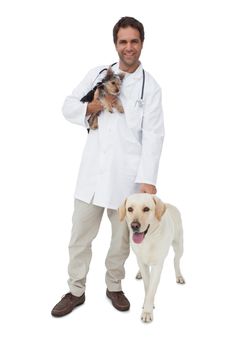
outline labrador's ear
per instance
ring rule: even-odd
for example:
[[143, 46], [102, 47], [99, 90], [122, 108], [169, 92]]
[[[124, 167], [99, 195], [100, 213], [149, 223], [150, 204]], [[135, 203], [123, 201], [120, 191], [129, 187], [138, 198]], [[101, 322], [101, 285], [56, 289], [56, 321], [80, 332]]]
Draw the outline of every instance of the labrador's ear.
[[126, 215], [126, 203], [127, 199], [125, 199], [125, 200], [122, 204], [118, 209], [118, 214], [120, 221], [123, 221]]
[[166, 211], [166, 207], [165, 205], [158, 197], [154, 196], [153, 195], [153, 200], [155, 204], [155, 214], [156, 218], [160, 221], [162, 216], [165, 212]]

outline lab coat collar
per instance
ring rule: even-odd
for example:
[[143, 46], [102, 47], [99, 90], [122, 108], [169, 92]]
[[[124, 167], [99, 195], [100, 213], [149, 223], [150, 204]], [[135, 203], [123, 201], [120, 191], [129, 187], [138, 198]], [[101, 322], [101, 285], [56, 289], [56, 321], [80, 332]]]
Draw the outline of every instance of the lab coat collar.
[[[142, 78], [143, 70], [142, 64], [140, 62], [140, 64], [136, 70], [132, 73], [128, 73], [124, 79], [124, 84], [128, 84], [127, 85], [133, 82], [134, 81]], [[122, 72], [119, 67], [119, 61], [117, 64], [112, 67], [113, 71], [116, 73]]]

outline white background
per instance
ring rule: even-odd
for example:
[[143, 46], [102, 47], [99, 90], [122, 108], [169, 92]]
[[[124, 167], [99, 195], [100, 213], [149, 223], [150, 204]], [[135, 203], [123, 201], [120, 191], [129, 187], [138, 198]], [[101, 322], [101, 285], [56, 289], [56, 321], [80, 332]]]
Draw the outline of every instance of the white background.
[[[2, 349], [78, 349], [82, 348], [121, 349], [131, 348], [138, 349], [203, 349], [210, 348], [232, 349], [233, 343], [230, 331], [232, 320], [232, 177], [232, 127], [233, 107], [232, 94], [233, 68], [232, 35], [233, 29], [231, 1], [183, 0], [172, 1], [162, 0], [150, 2], [120, 0], [113, 2], [102, 0], [92, 1], [64, 0], [17, 1], [9, 0], [1, 2], [0, 15], [1, 55], [0, 91], [1, 111], [0, 142], [1, 162], [0, 200], [1, 204], [1, 243], [0, 247], [1, 289], [0, 315], [2, 319], [1, 334]], [[166, 261], [157, 293], [153, 324], [145, 325], [140, 321], [143, 293], [142, 283], [134, 279], [137, 268], [133, 252], [126, 263], [126, 278], [122, 287], [131, 302], [131, 310], [123, 314], [115, 310], [105, 296], [104, 261], [110, 239], [110, 226], [106, 216], [102, 222], [99, 234], [93, 245], [93, 257], [87, 283], [86, 303], [67, 317], [56, 319], [50, 315], [51, 308], [67, 290], [68, 243], [70, 236], [74, 189], [80, 161], [87, 134], [84, 129], [65, 121], [61, 113], [61, 107], [65, 98], [81, 80], [89, 69], [97, 65], [115, 62], [117, 57], [112, 40], [112, 26], [124, 15], [137, 17], [144, 25], [146, 38], [141, 59], [145, 69], [153, 75], [162, 88], [166, 133], [158, 180], [158, 194], [162, 199], [177, 205], [182, 214], [185, 234], [185, 250], [182, 265], [187, 284], [183, 286], [176, 286], [173, 269], [173, 255], [171, 251]]]

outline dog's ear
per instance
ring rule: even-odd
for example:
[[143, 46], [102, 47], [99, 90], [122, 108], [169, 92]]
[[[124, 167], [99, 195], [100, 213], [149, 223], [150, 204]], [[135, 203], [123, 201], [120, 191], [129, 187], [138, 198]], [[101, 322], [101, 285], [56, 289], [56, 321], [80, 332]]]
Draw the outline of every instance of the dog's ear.
[[125, 75], [124, 73], [122, 73], [118, 74], [118, 75], [121, 81], [124, 79]]
[[126, 203], [127, 199], [125, 199], [125, 200], [122, 204], [118, 209], [118, 213], [120, 221], [123, 221], [124, 217], [125, 219], [126, 213]]
[[153, 195], [153, 200], [155, 204], [155, 214], [156, 218], [160, 221], [162, 216], [165, 212], [166, 211], [166, 207], [165, 205], [158, 197], [154, 196]]
[[107, 71], [106, 74], [105, 80], [106, 78], [107, 80], [112, 78], [114, 75], [114, 73], [111, 67], [112, 66], [110, 66]]

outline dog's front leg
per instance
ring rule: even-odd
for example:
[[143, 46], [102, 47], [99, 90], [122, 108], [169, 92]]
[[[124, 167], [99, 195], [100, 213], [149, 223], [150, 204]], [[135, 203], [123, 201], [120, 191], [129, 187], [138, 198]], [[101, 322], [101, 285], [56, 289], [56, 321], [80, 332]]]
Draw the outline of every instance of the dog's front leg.
[[[138, 260], [138, 263], [141, 274], [143, 280], [144, 286], [145, 294], [146, 296], [147, 292], [149, 286], [149, 282], [150, 276], [149, 267]], [[145, 300], [144, 301], [145, 303]]]
[[149, 281], [149, 285], [145, 297], [145, 301], [143, 311], [141, 315], [141, 318], [143, 322], [151, 322], [153, 319], [153, 315], [154, 299], [155, 295], [159, 282], [163, 265], [158, 264], [151, 267], [150, 277]]

